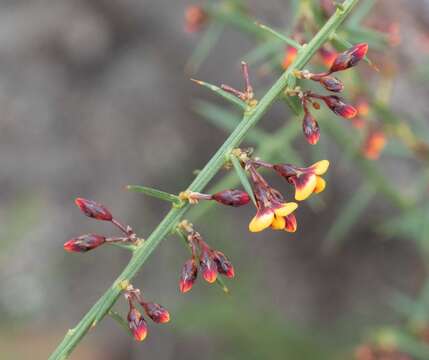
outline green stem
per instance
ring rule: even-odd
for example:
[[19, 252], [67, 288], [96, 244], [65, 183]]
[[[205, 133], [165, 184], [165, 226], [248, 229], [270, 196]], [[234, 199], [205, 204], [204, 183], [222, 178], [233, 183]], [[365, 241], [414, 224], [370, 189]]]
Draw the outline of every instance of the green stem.
[[[252, 127], [258, 122], [281, 93], [285, 90], [292, 73], [295, 69], [302, 69], [316, 52], [343, 21], [359, 0], [345, 0], [343, 10], [338, 9], [309, 43], [300, 50], [295, 62], [281, 76], [255, 107], [245, 113], [243, 119], [194, 180], [187, 189], [200, 193], [209, 182], [223, 166], [232, 149], [238, 146]], [[49, 358], [49, 360], [66, 359], [88, 331], [100, 321], [114, 304], [122, 291], [123, 285], [131, 281], [151, 254], [163, 239], [167, 236], [189, 208], [189, 203], [180, 208], [172, 208], [143, 244], [136, 248], [127, 266], [112, 285], [81, 320], [74, 329], [69, 330], [63, 340]]]

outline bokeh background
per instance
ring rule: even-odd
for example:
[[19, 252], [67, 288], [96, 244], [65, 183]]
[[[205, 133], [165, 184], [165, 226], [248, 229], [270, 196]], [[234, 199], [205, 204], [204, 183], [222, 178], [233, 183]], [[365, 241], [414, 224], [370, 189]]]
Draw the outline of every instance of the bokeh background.
[[[110, 233], [110, 225], [91, 221], [80, 213], [72, 201], [79, 195], [107, 204], [118, 218], [133, 225], [138, 234], [147, 236], [168, 210], [168, 204], [124, 190], [126, 184], [144, 184], [176, 193], [183, 190], [226, 137], [226, 133], [195, 113], [195, 100], [201, 99], [223, 106], [223, 102], [188, 80], [192, 76], [216, 83], [241, 84], [239, 61], [255, 47], [254, 39], [229, 26], [197, 72], [184, 70], [200, 35], [185, 33], [183, 16], [188, 0], [91, 0], [2, 0], [0, 4], [0, 359], [46, 359], [70, 327], [74, 326], [111, 283], [129, 259], [128, 251], [107, 246], [86, 254], [65, 253], [62, 247], [67, 238], [89, 232]], [[427, 255], [405, 231], [387, 235], [375, 229], [402, 213], [376, 189], [363, 210], [333, 247], [329, 231], [357, 188], [363, 184], [366, 174], [354, 166], [354, 160], [343, 156], [343, 149], [325, 136], [319, 149], [310, 152], [301, 135], [290, 143], [307, 165], [316, 159], [329, 158], [331, 163], [327, 189], [314, 204], [300, 207], [298, 232], [292, 235], [272, 232], [249, 234], [246, 227], [255, 210], [250, 206], [240, 210], [215, 207], [198, 218], [196, 226], [210, 245], [225, 252], [235, 265], [237, 278], [228, 284], [232, 293], [226, 297], [219, 288], [199, 281], [191, 292], [182, 296], [177, 289], [179, 271], [188, 254], [179, 239], [171, 237], [161, 243], [134, 281], [149, 298], [169, 308], [173, 321], [167, 326], [150, 325], [148, 339], [138, 344], [111, 319], [106, 318], [80, 345], [71, 359], [324, 359], [343, 358], [377, 326], [400, 326], [403, 317], [391, 303], [398, 292], [417, 300], [425, 283]], [[424, 40], [429, 21], [429, 1], [379, 0], [370, 18], [400, 22], [402, 42], [389, 54], [397, 60], [391, 110], [408, 112], [428, 122], [426, 68], [429, 46]], [[423, 162], [410, 160], [394, 146], [388, 147], [376, 165], [401, 195], [412, 192], [410, 178], [427, 167]], [[262, 1], [246, 2], [254, 17], [279, 28], [290, 22], [289, 1]], [[274, 134], [291, 116], [284, 104], [276, 104], [259, 124], [260, 128]], [[274, 78], [253, 70], [252, 78], [259, 96]], [[114, 308], [126, 314], [125, 302], [121, 299]], [[378, 75], [370, 70], [364, 73], [370, 80]], [[273, 177], [269, 179], [280, 188], [285, 185]], [[280, 159], [288, 161], [288, 152], [283, 151]]]

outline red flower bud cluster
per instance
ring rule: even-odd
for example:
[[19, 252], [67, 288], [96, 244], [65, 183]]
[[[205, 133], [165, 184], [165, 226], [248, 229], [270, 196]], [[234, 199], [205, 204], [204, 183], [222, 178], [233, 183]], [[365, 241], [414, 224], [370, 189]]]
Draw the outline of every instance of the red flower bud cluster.
[[140, 305], [144, 311], [144, 312], [153, 322], [161, 324], [166, 323], [170, 321], [170, 317], [169, 313], [165, 308], [158, 304], [153, 302], [148, 302], [144, 300], [140, 290], [138, 289], [134, 289], [130, 284], [125, 292], [125, 296], [128, 301], [129, 309], [127, 317], [128, 325], [136, 341], [143, 341], [147, 335], [147, 324], [142, 314], [136, 307], [136, 303]]
[[188, 244], [191, 250], [191, 259], [187, 260], [181, 270], [179, 284], [179, 290], [183, 293], [190, 291], [194, 284], [197, 278], [198, 273], [199, 271], [206, 282], [213, 283], [216, 281], [219, 274], [223, 275], [229, 278], [233, 278], [235, 275], [234, 269], [232, 264], [222, 252], [210, 248], [199, 233], [193, 229], [191, 225], [185, 221], [179, 225], [179, 231], [186, 232], [186, 236]]
[[121, 237], [106, 237], [102, 235], [94, 234], [87, 234], [69, 239], [64, 245], [64, 250], [71, 252], [86, 252], [96, 248], [106, 243], [134, 243], [139, 239], [130, 226], [126, 226], [122, 224], [112, 216], [111, 212], [104, 206], [92, 200], [88, 200], [83, 198], [78, 198], [74, 201], [81, 211], [88, 217], [98, 220], [111, 222], [115, 226], [121, 230], [126, 235]]
[[[337, 115], [347, 119], [352, 119], [357, 115], [357, 111], [353, 106], [346, 104], [342, 98], [336, 95], [319, 95], [309, 91], [304, 92], [298, 92], [299, 97], [300, 95], [304, 112], [304, 116], [302, 125], [303, 131], [308, 143], [314, 145], [319, 141], [320, 135], [320, 129], [316, 120], [309, 111], [308, 103], [311, 103], [315, 109], [319, 109], [320, 105], [312, 99], [318, 99], [323, 101], [329, 109]], [[306, 70], [302, 71], [295, 71], [294, 73], [298, 78], [312, 80], [320, 83], [326, 90], [337, 93], [344, 91], [344, 84], [337, 78], [330, 74], [351, 68], [356, 65], [359, 61], [365, 57], [368, 49], [368, 44], [362, 43], [354, 46], [340, 54], [337, 54], [328, 71], [322, 73], [314, 74]]]

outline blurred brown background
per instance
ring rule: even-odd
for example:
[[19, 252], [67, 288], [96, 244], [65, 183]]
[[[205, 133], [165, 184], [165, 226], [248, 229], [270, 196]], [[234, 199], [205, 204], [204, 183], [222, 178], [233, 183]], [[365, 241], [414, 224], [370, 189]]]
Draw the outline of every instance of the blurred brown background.
[[[62, 246], [67, 238], [89, 232], [110, 232], [110, 226], [85, 219], [72, 202], [77, 195], [90, 198], [108, 205], [118, 218], [133, 225], [138, 234], [147, 236], [168, 209], [165, 204], [124, 190], [125, 184], [144, 184], [175, 192], [183, 190], [192, 179], [192, 171], [201, 167], [227, 136], [192, 112], [194, 98], [216, 101], [212, 95], [192, 84], [183, 69], [198, 37], [183, 32], [183, 11], [189, 1], [148, 0], [92, 1], [62, 0], [3, 0], [0, 5], [0, 359], [46, 359], [68, 329], [76, 323], [111, 283], [128, 261], [126, 250], [107, 247], [84, 255], [64, 253]], [[230, 285], [232, 294], [226, 298], [218, 288], [199, 282], [190, 294], [180, 295], [177, 289], [178, 273], [188, 254], [177, 238], [166, 239], [146, 264], [134, 282], [148, 297], [170, 309], [173, 321], [167, 326], [150, 325], [147, 341], [137, 344], [108, 317], [81, 343], [71, 359], [256, 359], [269, 358], [318, 359], [317, 354], [327, 347], [355, 344], [362, 332], [374, 323], [391, 319], [394, 315], [386, 303], [392, 289], [415, 294], [421, 281], [423, 267], [413, 245], [405, 240], [383, 241], [370, 229], [373, 223], [392, 213], [387, 203], [375, 202], [359, 225], [353, 228], [344, 247], [334, 255], [324, 256], [321, 251], [321, 240], [326, 224], [330, 224], [337, 208], [356, 185], [350, 173], [335, 163], [337, 148], [328, 146], [328, 153], [320, 155], [333, 161], [328, 188], [322, 197], [327, 209], [317, 215], [304, 205], [299, 213], [299, 231], [293, 235], [265, 232], [259, 236], [247, 232], [247, 223], [254, 211], [250, 206], [244, 210], [224, 209], [210, 213], [199, 220], [198, 227], [211, 245], [225, 252], [235, 265], [238, 276]], [[403, 63], [418, 63], [416, 34], [427, 28], [429, 20], [429, 2], [421, 0], [385, 0], [376, 7], [380, 15], [401, 21], [403, 45], [396, 52]], [[235, 30], [228, 30], [196, 76], [214, 83], [241, 84], [238, 64], [241, 56], [252, 48], [253, 41]], [[427, 114], [427, 87], [414, 84], [413, 80], [399, 76], [395, 97], [398, 109], [413, 99], [418, 110]], [[249, 5], [256, 17], [279, 27], [288, 21], [287, 1], [270, 0], [262, 2], [250, 1]], [[283, 124], [288, 115], [283, 106], [274, 106], [260, 124], [270, 132]], [[271, 80], [260, 80], [254, 75], [255, 87], [269, 85]], [[116, 307], [125, 314], [126, 309], [122, 298]]]

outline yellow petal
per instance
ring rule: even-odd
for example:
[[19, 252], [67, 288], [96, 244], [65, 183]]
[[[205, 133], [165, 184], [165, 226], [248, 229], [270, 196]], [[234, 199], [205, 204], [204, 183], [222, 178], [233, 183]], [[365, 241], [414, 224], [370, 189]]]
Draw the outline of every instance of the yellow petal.
[[290, 203], [283, 203], [281, 207], [274, 210], [275, 215], [282, 217], [286, 216], [290, 214], [295, 210], [296, 210], [298, 206], [297, 203], [293, 202], [288, 202]]
[[317, 175], [316, 186], [314, 190], [315, 193], [319, 193], [323, 191], [324, 190], [326, 186], [326, 182], [322, 177], [318, 176]]
[[249, 224], [249, 231], [254, 232], [259, 232], [265, 229], [270, 226], [274, 219], [274, 212], [270, 211], [265, 211], [263, 212], [258, 212], [254, 218], [253, 218]]
[[317, 162], [311, 166], [314, 170], [314, 173], [317, 175], [323, 175], [328, 170], [329, 166], [329, 161], [327, 160], [322, 160], [318, 162]]
[[316, 175], [312, 174], [310, 176], [309, 174], [307, 181], [303, 183], [296, 183], [295, 186], [295, 200], [300, 201], [304, 200], [312, 194], [316, 186]]
[[282, 230], [284, 229], [286, 224], [286, 219], [285, 221], [284, 217], [279, 216], [275, 216], [275, 217], [271, 225], [271, 228], [275, 230]]

